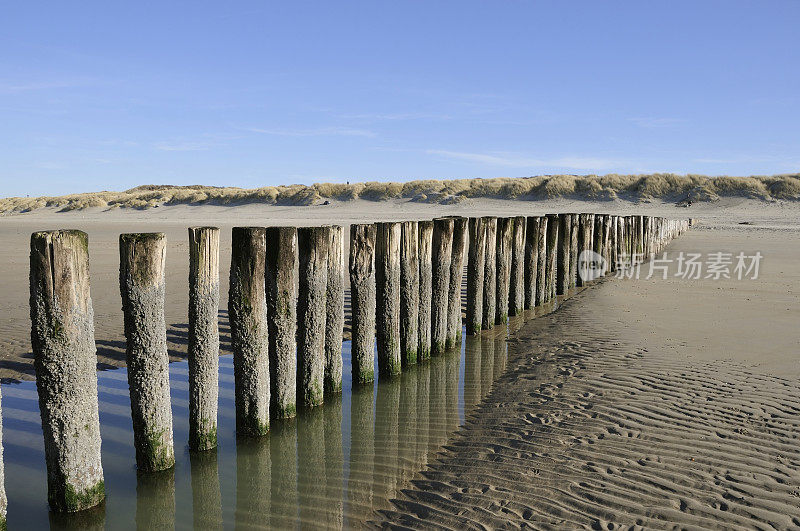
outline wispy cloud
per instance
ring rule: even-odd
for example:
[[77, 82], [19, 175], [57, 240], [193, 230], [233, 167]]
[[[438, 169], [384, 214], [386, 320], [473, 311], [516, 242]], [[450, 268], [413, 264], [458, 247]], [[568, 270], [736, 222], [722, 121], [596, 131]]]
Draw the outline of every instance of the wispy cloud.
[[61, 79], [42, 81], [0, 81], [0, 94], [10, 94], [57, 89], [71, 88], [85, 86], [92, 83], [93, 80], [86, 78], [71, 78], [67, 79]]
[[339, 115], [343, 118], [359, 120], [390, 121], [426, 120], [448, 120], [453, 117], [447, 114], [419, 112], [401, 112], [397, 113], [369, 113], [347, 114]]
[[427, 154], [440, 156], [451, 159], [472, 162], [486, 165], [525, 168], [538, 168], [542, 167], [565, 168], [581, 170], [595, 170], [609, 168], [626, 164], [627, 162], [600, 158], [584, 157], [564, 157], [547, 159], [543, 158], [536, 158], [510, 153], [501, 152], [483, 153], [459, 152], [444, 150], [426, 150]]
[[375, 137], [376, 135], [373, 131], [362, 129], [342, 127], [317, 127], [319, 128], [299, 129], [283, 129], [261, 128], [246, 128], [246, 130], [255, 133], [279, 136], [300, 137], [327, 136], [347, 136], [370, 137]]
[[635, 117], [628, 120], [641, 127], [648, 128], [659, 128], [672, 127], [686, 122], [686, 119], [662, 117], [664, 118], [644, 117]]
[[210, 144], [197, 142], [159, 142], [154, 145], [154, 148], [159, 151], [175, 152], [188, 151], [201, 151], [208, 150], [211, 146]]

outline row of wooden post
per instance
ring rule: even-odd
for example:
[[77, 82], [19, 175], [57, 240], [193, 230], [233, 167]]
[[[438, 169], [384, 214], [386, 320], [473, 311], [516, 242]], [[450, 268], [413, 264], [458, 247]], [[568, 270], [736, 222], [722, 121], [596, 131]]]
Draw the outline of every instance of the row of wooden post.
[[[556, 214], [530, 217], [453, 217], [430, 220], [350, 225], [349, 266], [353, 385], [373, 383], [376, 350], [379, 376], [392, 377], [408, 366], [461, 345], [463, 271], [467, 261], [465, 333], [476, 334], [564, 294], [585, 281], [578, 273], [580, 252], [596, 252], [613, 270], [655, 253], [689, 226], [686, 221], [651, 217], [584, 214]], [[255, 436], [267, 434], [271, 420], [295, 416], [297, 408], [322, 405], [325, 395], [341, 392], [345, 283], [344, 233], [341, 226], [315, 227], [233, 227], [228, 307], [233, 355], [237, 434]], [[105, 497], [101, 462], [93, 314], [90, 294], [88, 236], [72, 229], [33, 233], [30, 273], [32, 340], [45, 445], [49, 505], [56, 511], [72, 512], [95, 506]], [[126, 356], [137, 465], [142, 472], [162, 470], [175, 465], [164, 312], [166, 239], [162, 233], [120, 235], [120, 287], [127, 345]], [[217, 443], [219, 328], [219, 229], [212, 227], [189, 228], [189, 447], [195, 451], [213, 449]]]

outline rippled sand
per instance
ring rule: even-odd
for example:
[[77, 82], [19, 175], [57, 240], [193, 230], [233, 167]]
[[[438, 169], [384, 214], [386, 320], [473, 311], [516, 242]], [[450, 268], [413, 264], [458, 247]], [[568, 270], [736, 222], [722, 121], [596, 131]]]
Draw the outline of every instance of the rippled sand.
[[800, 333], [798, 329], [800, 270], [795, 263], [800, 234], [745, 230], [696, 230], [672, 244], [670, 251], [708, 251], [739, 246], [746, 252], [760, 250], [765, 255], [759, 280], [749, 282], [675, 279], [643, 281], [608, 279], [571, 298], [556, 312], [529, 322], [512, 341], [507, 369], [490, 394], [447, 445], [443, 455], [394, 500], [395, 510], [382, 512], [387, 523], [423, 527], [436, 524], [447, 528], [517, 526], [608, 529], [638, 525], [649, 528], [698, 527], [704, 528], [761, 527], [784, 529], [800, 526]]

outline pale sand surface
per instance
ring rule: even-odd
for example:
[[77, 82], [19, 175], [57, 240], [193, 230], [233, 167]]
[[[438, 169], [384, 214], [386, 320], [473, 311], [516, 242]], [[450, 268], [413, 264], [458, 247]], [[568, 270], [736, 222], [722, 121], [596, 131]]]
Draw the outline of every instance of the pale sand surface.
[[118, 366], [125, 358], [118, 281], [118, 235], [122, 232], [165, 231], [169, 240], [166, 314], [172, 355], [179, 358], [185, 352], [188, 262], [187, 226], [209, 224], [222, 227], [222, 345], [229, 343], [225, 318], [231, 225], [300, 225], [428, 218], [444, 215], [534, 215], [555, 212], [599, 212], [697, 218], [700, 224], [669, 247], [667, 252], [761, 251], [764, 256], [758, 281], [607, 279], [582, 292], [553, 314], [528, 322], [514, 340], [506, 372], [463, 429], [453, 436], [443, 453], [395, 501], [399, 511], [381, 514], [391, 522], [446, 526], [518, 524], [614, 528], [614, 524], [657, 526], [800, 526], [800, 462], [800, 299], [800, 204], [728, 199], [685, 209], [661, 203], [551, 201], [541, 202], [482, 200], [447, 206], [394, 201], [382, 203], [359, 201], [312, 207], [201, 207], [179, 206], [137, 211], [55, 213], [47, 210], [0, 218], [0, 316], [0, 377], [31, 377], [28, 305], [28, 242], [31, 231], [53, 228], [78, 228], [89, 232], [93, 297], [100, 362]]

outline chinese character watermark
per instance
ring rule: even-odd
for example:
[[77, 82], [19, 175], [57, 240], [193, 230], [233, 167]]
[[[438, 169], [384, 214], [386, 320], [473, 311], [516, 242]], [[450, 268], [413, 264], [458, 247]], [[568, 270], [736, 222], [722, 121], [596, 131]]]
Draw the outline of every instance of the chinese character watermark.
[[[645, 279], [660, 278], [665, 280], [670, 277], [692, 280], [703, 279], [719, 280], [724, 279], [749, 280], [756, 280], [759, 276], [759, 270], [763, 255], [759, 252], [749, 255], [743, 252], [736, 254], [729, 252], [714, 252], [704, 255], [700, 253], [680, 252], [670, 255], [665, 252], [660, 257], [653, 254], [647, 264], [642, 264], [644, 257], [639, 254], [631, 256], [623, 255], [616, 261], [615, 276], [619, 278], [632, 278], [639, 279], [642, 271], [646, 270]], [[583, 275], [583, 269], [578, 272]]]

